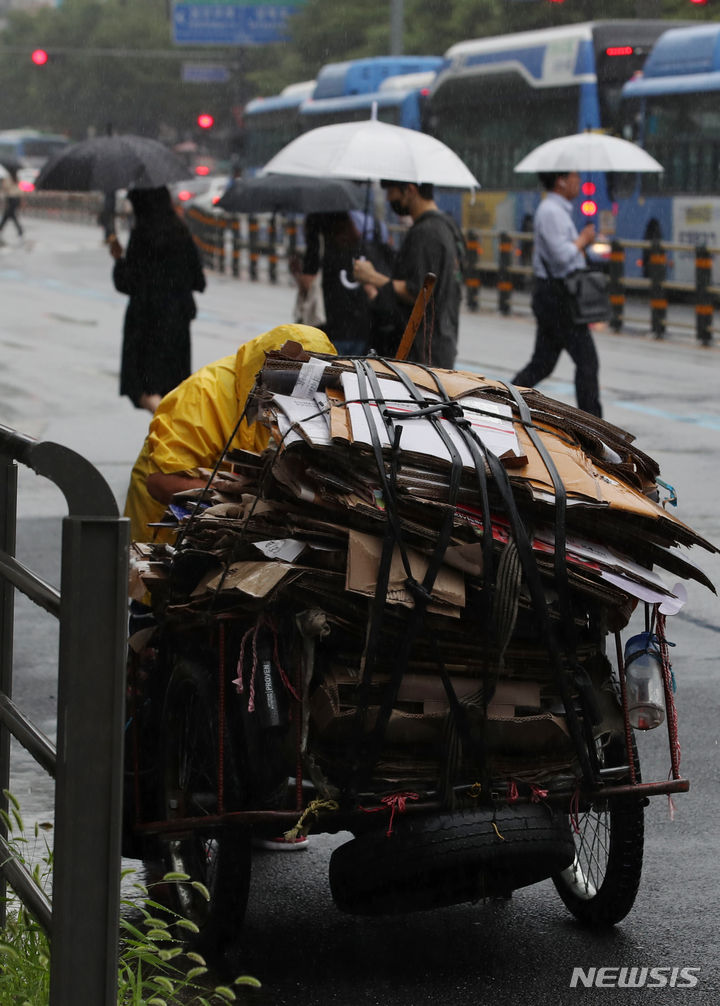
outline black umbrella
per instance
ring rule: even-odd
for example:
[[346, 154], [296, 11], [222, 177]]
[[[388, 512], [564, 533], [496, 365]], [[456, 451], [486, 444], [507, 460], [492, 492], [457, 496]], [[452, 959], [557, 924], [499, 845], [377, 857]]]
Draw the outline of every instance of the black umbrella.
[[44, 167], [35, 181], [36, 189], [71, 191], [100, 191], [109, 192], [125, 188], [156, 188], [187, 177], [187, 168], [175, 154], [158, 141], [128, 134], [96, 137], [69, 146], [52, 157]]
[[23, 167], [21, 162], [13, 158], [0, 158], [0, 166], [10, 173], [15, 174]]
[[241, 179], [234, 182], [217, 203], [218, 207], [228, 212], [248, 213], [277, 212], [305, 214], [314, 213], [346, 212], [365, 208], [366, 185], [338, 179], [331, 179], [286, 175], [266, 175], [247, 179]]

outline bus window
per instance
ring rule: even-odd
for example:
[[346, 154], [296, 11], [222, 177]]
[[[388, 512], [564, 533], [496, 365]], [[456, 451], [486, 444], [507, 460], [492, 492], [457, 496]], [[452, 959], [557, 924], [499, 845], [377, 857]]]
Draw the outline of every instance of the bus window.
[[529, 188], [536, 187], [537, 182], [533, 175], [516, 175], [513, 166], [530, 150], [552, 137], [576, 132], [579, 100], [579, 86], [539, 89], [528, 85], [520, 74], [498, 73], [449, 80], [433, 94], [429, 120], [429, 131], [452, 148], [475, 174], [485, 189]]
[[245, 143], [244, 158], [247, 165], [253, 168], [261, 167], [283, 147], [299, 134], [300, 128], [297, 108], [278, 110], [266, 114], [246, 117]]
[[623, 85], [642, 67], [647, 55], [647, 48], [628, 46], [626, 47], [614, 47], [619, 50], [628, 49], [627, 54], [608, 55], [608, 50], [612, 51], [613, 47], [609, 47], [596, 55], [596, 69], [598, 85], [598, 99], [600, 107], [600, 118], [604, 128], [613, 133], [621, 134], [623, 125], [623, 111], [621, 107], [621, 93]]
[[47, 138], [37, 137], [39, 138], [28, 138], [23, 141], [23, 155], [27, 158], [33, 158], [48, 159], [54, 154], [63, 149], [68, 145], [67, 141], [63, 139]]
[[668, 94], [646, 99], [645, 137], [644, 147], [664, 165], [664, 174], [645, 182], [644, 191], [649, 194], [656, 192], [690, 192], [698, 194], [716, 194], [720, 185], [718, 165], [720, 156], [720, 110], [717, 91], [686, 94]]

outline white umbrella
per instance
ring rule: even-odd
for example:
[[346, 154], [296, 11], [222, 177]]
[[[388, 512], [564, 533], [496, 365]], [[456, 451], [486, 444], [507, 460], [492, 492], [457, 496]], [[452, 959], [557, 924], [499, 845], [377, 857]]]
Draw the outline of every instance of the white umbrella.
[[596, 132], [584, 132], [550, 140], [534, 149], [515, 166], [514, 172], [567, 172], [571, 171], [594, 172], [663, 172], [662, 165], [641, 148], [623, 139]]
[[341, 123], [320, 127], [302, 134], [281, 150], [263, 167], [261, 174], [288, 174], [317, 177], [334, 177], [355, 180], [377, 180], [388, 179], [419, 184], [430, 183], [440, 187], [470, 189], [479, 188], [479, 183], [462, 161], [449, 147], [432, 137], [417, 131], [370, 119], [361, 121]]

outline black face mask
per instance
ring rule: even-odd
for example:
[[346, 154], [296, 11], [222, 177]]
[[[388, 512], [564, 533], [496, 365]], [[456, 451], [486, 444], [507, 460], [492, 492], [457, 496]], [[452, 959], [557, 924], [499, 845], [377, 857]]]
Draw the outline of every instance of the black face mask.
[[403, 201], [399, 199], [394, 199], [389, 201], [389, 204], [394, 213], [400, 216], [407, 215], [407, 209]]

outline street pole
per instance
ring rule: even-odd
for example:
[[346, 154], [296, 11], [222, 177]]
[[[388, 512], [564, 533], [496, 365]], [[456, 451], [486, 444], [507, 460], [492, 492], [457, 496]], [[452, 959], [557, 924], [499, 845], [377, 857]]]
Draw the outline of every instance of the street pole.
[[390, 55], [403, 55], [404, 9], [404, 0], [391, 0], [391, 24]]

